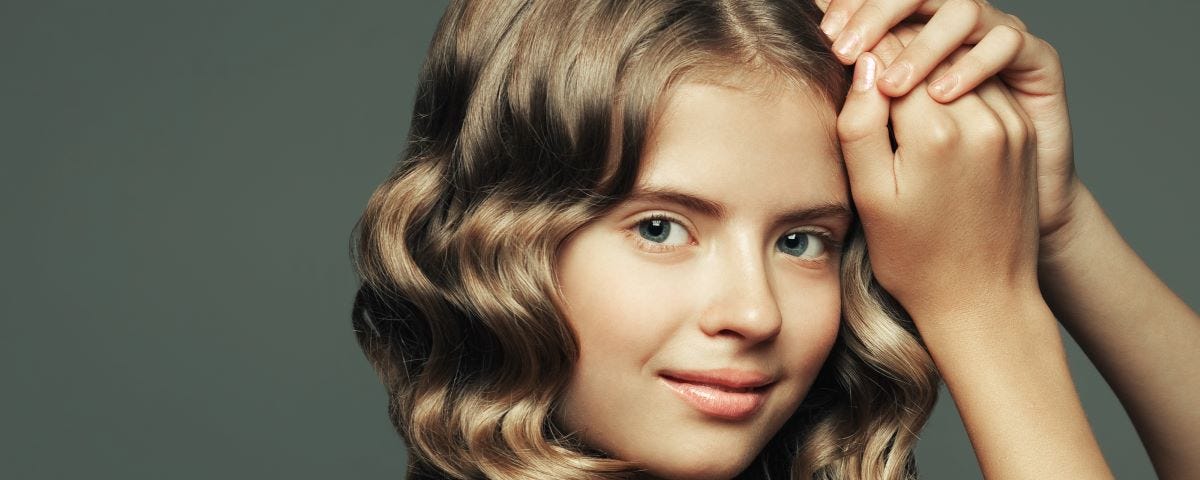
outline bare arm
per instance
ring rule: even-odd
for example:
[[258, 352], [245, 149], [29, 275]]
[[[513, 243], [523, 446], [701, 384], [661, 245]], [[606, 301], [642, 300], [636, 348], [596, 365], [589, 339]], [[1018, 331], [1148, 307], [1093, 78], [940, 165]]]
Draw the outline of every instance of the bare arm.
[[1072, 207], [1072, 220], [1052, 236], [1044, 238], [1039, 268], [1040, 285], [1048, 302], [1064, 326], [1078, 342], [1113, 389], [1132, 419], [1160, 479], [1200, 479], [1200, 414], [1196, 409], [1200, 396], [1200, 318], [1154, 274], [1122, 238], [1089, 191], [1079, 183]]
[[993, 304], [975, 304], [970, 310], [924, 314], [920, 326], [935, 325], [921, 329], [922, 336], [953, 398], [985, 477], [991, 479], [1069, 478], [1074, 479], [1112, 478], [1089, 425], [1068, 370], [1064, 349], [1055, 318], [1040, 297], [1035, 294], [1001, 300]]

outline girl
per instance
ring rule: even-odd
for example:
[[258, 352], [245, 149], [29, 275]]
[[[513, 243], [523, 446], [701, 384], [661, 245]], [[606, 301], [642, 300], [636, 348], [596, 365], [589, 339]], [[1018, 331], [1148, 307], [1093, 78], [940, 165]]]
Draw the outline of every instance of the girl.
[[[838, 58], [831, 50], [816, 7], [804, 2], [664, 1], [625, 2], [454, 1], [443, 18], [424, 67], [407, 155], [373, 197], [358, 226], [355, 259], [363, 281], [353, 313], [359, 341], [389, 390], [389, 415], [409, 446], [411, 477], [582, 478], [643, 474], [673, 478], [785, 477], [902, 478], [915, 474], [912, 445], [934, 402], [940, 369], [968, 426], [986, 475], [1001, 477], [1035, 468], [1040, 476], [1094, 476], [1107, 474], [1067, 376], [1054, 323], [1037, 290], [1039, 194], [1034, 175], [1046, 150], [1032, 111], [996, 81], [963, 80], [936, 98], [960, 97], [943, 106], [921, 88], [891, 102], [873, 86], [875, 75], [907, 39], [917, 44], [927, 30], [902, 32], [859, 59], [852, 89]], [[911, 87], [935, 55], [907, 56], [920, 67], [896, 88]], [[843, 31], [850, 31], [873, 22], [856, 17]], [[890, 150], [889, 115], [898, 149]], [[1026, 54], [1020, 66], [1046, 58]]]

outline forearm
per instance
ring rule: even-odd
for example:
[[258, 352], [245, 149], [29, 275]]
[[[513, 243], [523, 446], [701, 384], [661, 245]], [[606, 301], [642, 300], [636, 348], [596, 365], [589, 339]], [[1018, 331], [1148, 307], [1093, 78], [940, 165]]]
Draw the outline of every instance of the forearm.
[[1050, 311], [1040, 299], [977, 308], [924, 323], [944, 326], [921, 328], [922, 336], [957, 406], [985, 477], [991, 479], [1068, 478], [1087, 479], [1112, 477], [1091, 431], [1070, 377], [1058, 327]]
[[1039, 267], [1040, 284], [1044, 294], [1058, 318], [1081, 346], [1113, 389], [1129, 414], [1161, 479], [1200, 478], [1200, 462], [1194, 454], [1200, 451], [1200, 415], [1196, 415], [1195, 406], [1200, 396], [1200, 318], [1158, 278], [1125, 242], [1089, 192], [1083, 188], [1075, 201], [1072, 225], [1057, 238], [1049, 239], [1051, 253], [1044, 256]]

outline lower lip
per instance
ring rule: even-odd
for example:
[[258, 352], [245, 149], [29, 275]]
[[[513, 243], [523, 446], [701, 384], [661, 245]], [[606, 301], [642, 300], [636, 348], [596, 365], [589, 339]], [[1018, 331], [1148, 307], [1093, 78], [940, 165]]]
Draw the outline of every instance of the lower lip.
[[752, 416], [761, 406], [764, 402], [766, 397], [766, 387], [761, 387], [745, 392], [730, 392], [710, 385], [684, 382], [665, 377], [660, 377], [666, 385], [692, 407], [708, 415], [724, 419], [739, 420]]

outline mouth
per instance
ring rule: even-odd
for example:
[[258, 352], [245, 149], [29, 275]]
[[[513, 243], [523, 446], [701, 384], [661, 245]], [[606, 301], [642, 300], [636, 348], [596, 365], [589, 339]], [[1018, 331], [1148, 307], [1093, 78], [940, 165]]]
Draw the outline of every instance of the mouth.
[[705, 415], [728, 420], [744, 420], [754, 415], [765, 402], [775, 381], [769, 376], [751, 372], [723, 370], [700, 372], [660, 372], [660, 378], [665, 386], [676, 394], [686, 403]]

